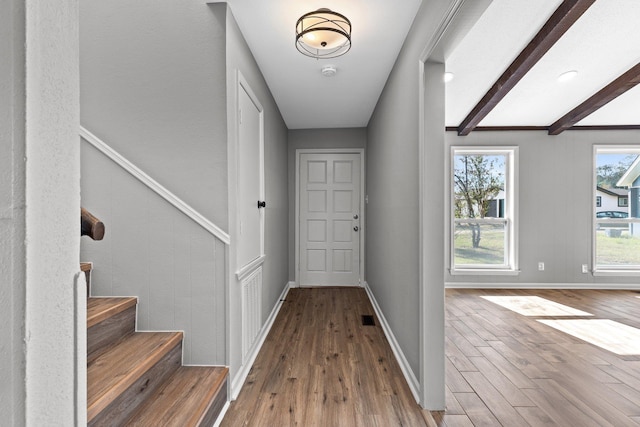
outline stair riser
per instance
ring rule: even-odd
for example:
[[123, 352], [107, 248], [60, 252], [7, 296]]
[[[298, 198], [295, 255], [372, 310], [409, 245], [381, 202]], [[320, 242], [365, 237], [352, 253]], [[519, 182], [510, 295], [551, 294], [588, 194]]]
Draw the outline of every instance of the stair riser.
[[88, 363], [92, 362], [96, 358], [114, 344], [124, 337], [134, 332], [135, 328], [136, 314], [136, 307], [133, 306], [128, 309], [113, 316], [93, 326], [87, 330], [87, 357]]
[[214, 400], [203, 417], [201, 421], [198, 425], [198, 427], [208, 427], [213, 425], [221, 412], [227, 400], [227, 394], [228, 386], [227, 384], [228, 376], [223, 383], [220, 389], [217, 393]]
[[146, 397], [150, 395], [181, 365], [182, 346], [181, 343], [171, 350], [157, 363], [153, 366], [114, 401], [89, 422], [87, 426], [108, 426], [125, 425], [127, 421], [136, 410], [138, 406]]

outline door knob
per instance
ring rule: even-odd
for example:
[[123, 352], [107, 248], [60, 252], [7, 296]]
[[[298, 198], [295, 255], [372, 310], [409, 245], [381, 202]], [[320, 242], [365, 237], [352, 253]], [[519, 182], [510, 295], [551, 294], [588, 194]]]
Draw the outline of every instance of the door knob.
[[355, 232], [359, 231], [359, 227], [358, 226], [354, 226], [354, 228], [353, 228]]
[[355, 214], [353, 217], [353, 219], [357, 220], [359, 218], [358, 214]]

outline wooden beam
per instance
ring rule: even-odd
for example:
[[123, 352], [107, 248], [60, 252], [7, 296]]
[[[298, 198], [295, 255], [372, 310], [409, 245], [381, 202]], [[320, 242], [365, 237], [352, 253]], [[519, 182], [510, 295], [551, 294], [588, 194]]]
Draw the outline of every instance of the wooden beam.
[[578, 106], [559, 119], [550, 126], [548, 131], [549, 135], [557, 135], [570, 128], [584, 118], [640, 83], [640, 62]]
[[565, 33], [596, 0], [565, 0], [556, 10], [530, 42], [510, 65], [467, 116], [458, 127], [458, 134], [462, 136], [467, 135], [483, 120], [507, 94]]
[[[474, 132], [487, 131], [495, 132], [514, 131], [543, 131], [548, 132], [550, 127], [548, 126], [477, 126], [474, 130]], [[582, 126], [573, 126], [566, 130], [575, 131], [583, 131], [587, 130], [592, 131], [610, 131], [633, 130], [640, 130], [640, 125], [586, 125]], [[453, 126], [444, 127], [446, 132], [457, 132], [457, 127]]]

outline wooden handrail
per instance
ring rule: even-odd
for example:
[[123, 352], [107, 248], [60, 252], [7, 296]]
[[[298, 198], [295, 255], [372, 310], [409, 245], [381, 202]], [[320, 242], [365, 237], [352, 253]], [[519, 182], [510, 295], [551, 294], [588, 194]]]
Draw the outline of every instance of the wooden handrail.
[[105, 227], [103, 223], [86, 209], [81, 207], [81, 236], [87, 235], [94, 240], [102, 240], [104, 236], [105, 231]]

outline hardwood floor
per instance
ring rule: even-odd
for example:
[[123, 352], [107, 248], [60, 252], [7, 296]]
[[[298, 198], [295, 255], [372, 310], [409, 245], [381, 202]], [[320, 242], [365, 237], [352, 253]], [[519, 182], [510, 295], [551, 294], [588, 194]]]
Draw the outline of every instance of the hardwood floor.
[[[446, 354], [447, 412], [433, 413], [437, 426], [640, 426], [640, 354], [617, 354], [585, 341], [602, 342], [618, 341], [608, 331], [604, 337], [596, 325], [580, 339], [540, 322], [539, 320], [607, 319], [640, 329], [640, 293], [630, 291], [566, 290], [459, 290], [449, 289], [446, 293]], [[497, 296], [537, 297], [586, 312], [579, 316], [557, 310], [539, 299], [523, 298], [529, 315], [520, 314], [485, 298]]]
[[[432, 421], [415, 403], [380, 327], [363, 326], [361, 315], [374, 314], [363, 289], [292, 289], [256, 361], [238, 400], [232, 403], [222, 424], [226, 427], [245, 426], [503, 426], [508, 427], [533, 426], [640, 426], [640, 354], [615, 354], [589, 342], [614, 342], [618, 348], [623, 348], [607, 329], [604, 333], [595, 326], [581, 339], [545, 324], [539, 320], [605, 319], [640, 329], [640, 293], [629, 291], [567, 290], [446, 290], [446, 412], [434, 412]], [[513, 303], [513, 298], [501, 305], [487, 297], [518, 296], [521, 314], [505, 306]]]
[[377, 319], [374, 326], [364, 326], [361, 315], [375, 315], [364, 290], [360, 288], [318, 288], [314, 289], [291, 289], [237, 400], [231, 404], [222, 425], [226, 427], [253, 426], [426, 426], [421, 409], [417, 404], [406, 383]]

